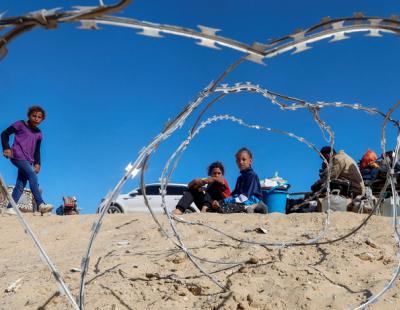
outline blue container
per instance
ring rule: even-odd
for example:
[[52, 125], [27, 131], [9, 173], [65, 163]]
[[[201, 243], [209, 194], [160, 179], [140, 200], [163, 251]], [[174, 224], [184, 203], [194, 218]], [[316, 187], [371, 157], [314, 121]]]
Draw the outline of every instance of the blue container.
[[279, 189], [272, 188], [274, 189], [264, 189], [262, 190], [263, 196], [263, 201], [268, 207], [268, 213], [277, 212], [286, 214], [286, 206], [288, 194], [287, 189], [283, 190]]

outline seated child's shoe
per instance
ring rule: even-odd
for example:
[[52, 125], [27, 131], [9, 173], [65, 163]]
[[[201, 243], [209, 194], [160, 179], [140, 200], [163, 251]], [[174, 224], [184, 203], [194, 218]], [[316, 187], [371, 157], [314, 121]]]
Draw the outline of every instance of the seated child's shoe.
[[266, 204], [261, 201], [256, 204], [254, 204], [246, 206], [246, 212], [249, 213], [257, 213], [266, 214], [268, 209]]
[[247, 205], [245, 209], [247, 213], [254, 213], [255, 211], [255, 209], [256, 205], [249, 205], [248, 207]]
[[254, 209], [254, 213], [257, 213], [266, 214], [268, 209], [267, 205], [264, 202], [260, 201], [259, 201], [257, 205], [256, 205]]
[[9, 215], [13, 215], [13, 216], [17, 215], [16, 211], [12, 208], [7, 208], [5, 212], [5, 214]]
[[40, 204], [38, 209], [40, 213], [47, 213], [52, 211], [53, 207], [51, 204], [47, 204], [43, 203], [41, 204]]

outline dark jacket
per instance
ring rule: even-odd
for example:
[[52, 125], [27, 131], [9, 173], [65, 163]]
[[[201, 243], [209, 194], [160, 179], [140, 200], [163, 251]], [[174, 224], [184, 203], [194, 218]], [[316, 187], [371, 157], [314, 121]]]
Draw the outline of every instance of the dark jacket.
[[260, 182], [258, 175], [254, 171], [251, 167], [247, 169], [240, 172], [241, 175], [238, 177], [234, 191], [232, 192], [232, 196], [238, 196], [242, 194], [246, 196], [246, 197], [250, 199], [254, 197], [261, 201], [262, 197], [262, 194]]

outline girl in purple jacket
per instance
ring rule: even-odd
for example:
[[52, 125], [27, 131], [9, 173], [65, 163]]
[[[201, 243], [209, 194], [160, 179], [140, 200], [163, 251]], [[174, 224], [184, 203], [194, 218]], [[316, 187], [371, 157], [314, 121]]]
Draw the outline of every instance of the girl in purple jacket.
[[[17, 204], [28, 181], [33, 195], [37, 204], [39, 212], [43, 213], [50, 212], [53, 208], [53, 206], [44, 202], [39, 189], [37, 175], [40, 171], [41, 164], [40, 155], [40, 149], [42, 138], [42, 132], [37, 126], [45, 119], [46, 115], [44, 109], [38, 106], [33, 106], [28, 109], [27, 115], [29, 120], [25, 121], [21, 120], [14, 123], [1, 133], [1, 139], [4, 157], [10, 159], [12, 164], [18, 168], [18, 174], [16, 183], [12, 195], [13, 199]], [[12, 215], [16, 214], [12, 208], [11, 204], [8, 204], [6, 213]], [[9, 143], [9, 137], [14, 133], [14, 140], [11, 149]], [[23, 212], [28, 210], [19, 210]]]

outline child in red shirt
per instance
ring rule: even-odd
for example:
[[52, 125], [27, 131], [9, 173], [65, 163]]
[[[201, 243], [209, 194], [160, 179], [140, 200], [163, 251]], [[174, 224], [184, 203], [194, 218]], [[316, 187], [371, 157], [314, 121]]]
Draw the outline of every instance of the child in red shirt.
[[[228, 183], [224, 177], [224, 167], [221, 162], [218, 161], [211, 164], [208, 168], [208, 178], [192, 180], [188, 185], [189, 190], [185, 193], [179, 201], [176, 208], [171, 212], [176, 215], [182, 215], [190, 206], [194, 202], [199, 209], [203, 212], [212, 211], [211, 205], [213, 200], [219, 200], [230, 196], [231, 192]], [[206, 184], [207, 186], [205, 190], [202, 189]]]

